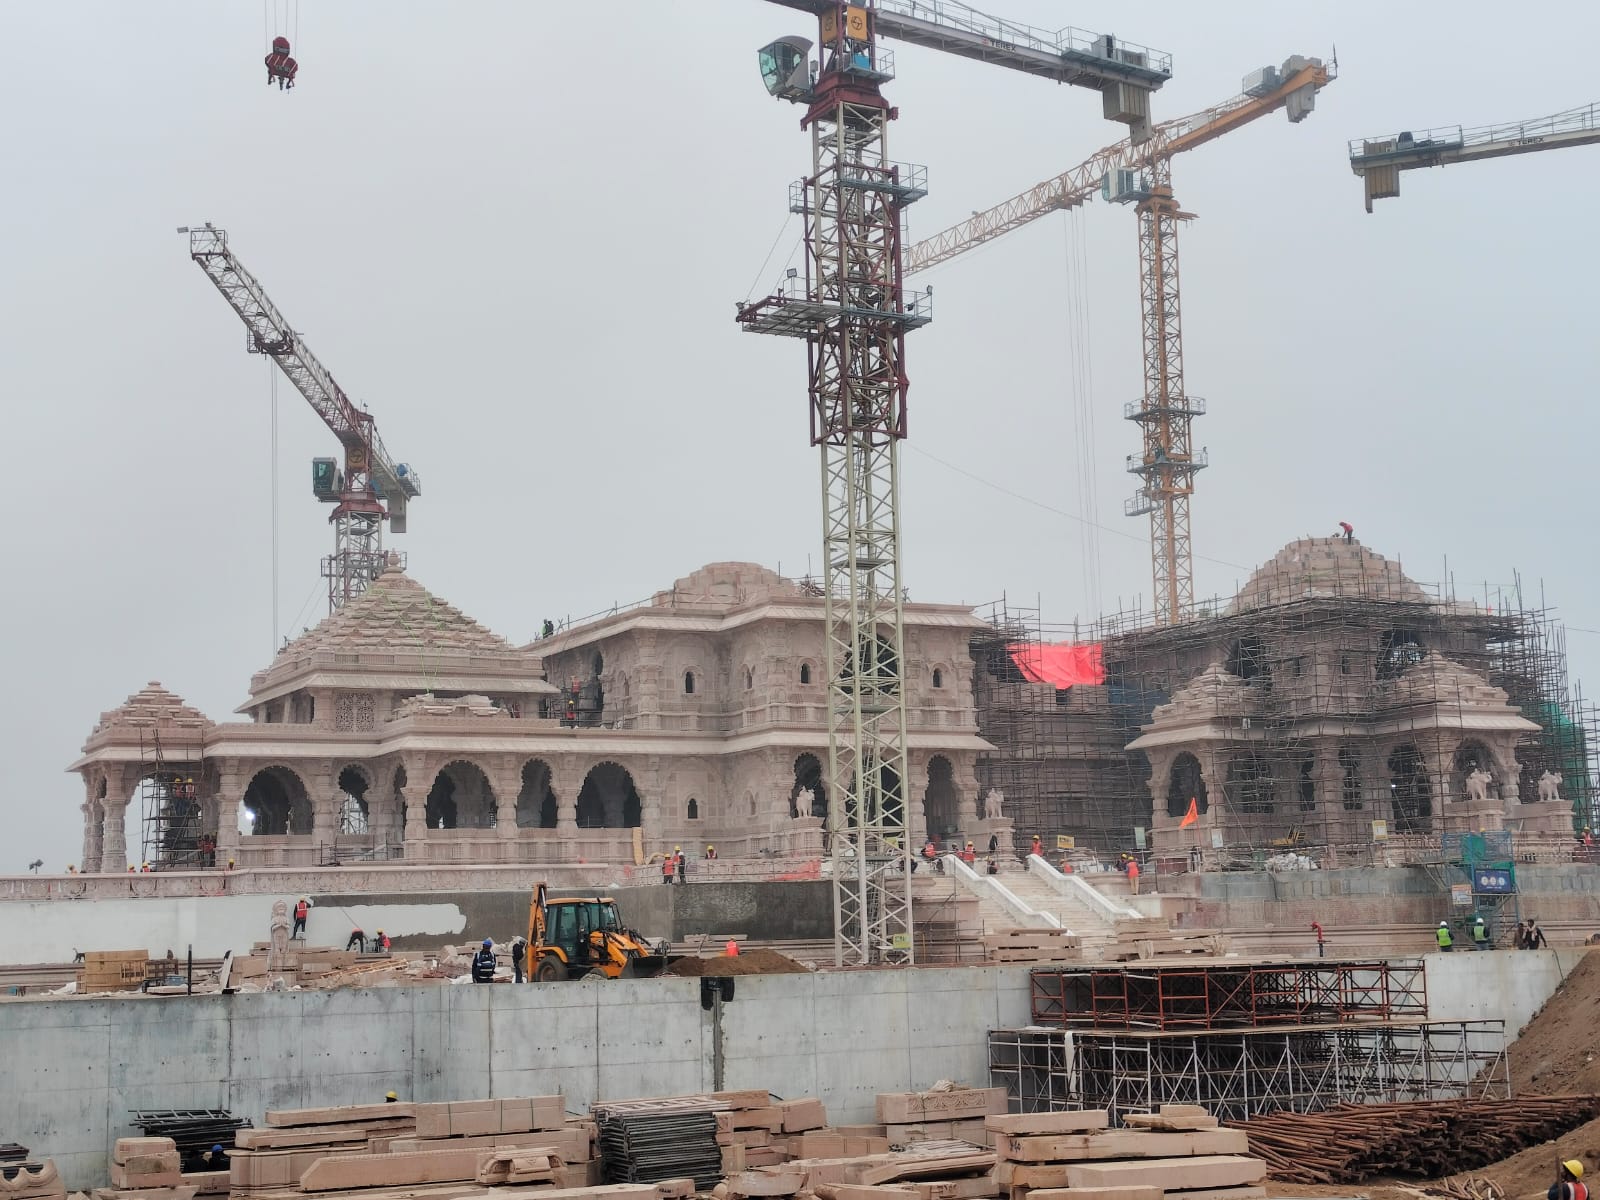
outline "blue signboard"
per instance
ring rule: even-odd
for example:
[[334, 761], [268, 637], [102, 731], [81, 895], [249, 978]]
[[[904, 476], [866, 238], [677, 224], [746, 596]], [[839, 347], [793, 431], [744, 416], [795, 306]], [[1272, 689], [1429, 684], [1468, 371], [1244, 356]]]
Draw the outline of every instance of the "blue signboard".
[[1479, 868], [1474, 871], [1473, 889], [1478, 894], [1513, 894], [1515, 890], [1514, 874], [1510, 869], [1500, 868]]

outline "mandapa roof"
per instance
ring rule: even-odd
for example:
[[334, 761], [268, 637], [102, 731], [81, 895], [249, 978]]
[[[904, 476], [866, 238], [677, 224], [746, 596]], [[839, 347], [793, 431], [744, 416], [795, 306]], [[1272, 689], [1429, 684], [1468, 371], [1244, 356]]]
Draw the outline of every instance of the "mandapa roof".
[[132, 695], [120, 706], [102, 713], [94, 729], [94, 733], [117, 728], [142, 728], [161, 723], [173, 723], [194, 728], [209, 728], [214, 723], [198, 710], [184, 702], [182, 698], [166, 689], [157, 681], [150, 681], [142, 690]]
[[398, 556], [391, 556], [388, 566], [366, 591], [280, 650], [269, 670], [318, 650], [361, 650], [483, 653], [501, 655], [518, 653], [510, 643], [438, 598], [406, 574], [398, 564]]
[[1334, 597], [1431, 603], [1427, 593], [1403, 573], [1399, 565], [1358, 542], [1339, 537], [1299, 539], [1286, 545], [1274, 557], [1252, 574], [1229, 609], [1235, 613], [1303, 599]]

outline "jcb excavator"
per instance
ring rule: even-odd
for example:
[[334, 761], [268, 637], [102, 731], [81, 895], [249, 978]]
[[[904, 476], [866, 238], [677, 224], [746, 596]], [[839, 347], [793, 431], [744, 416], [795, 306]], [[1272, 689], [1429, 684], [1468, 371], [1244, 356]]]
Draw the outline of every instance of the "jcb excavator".
[[595, 972], [610, 978], [658, 976], [668, 963], [666, 944], [653, 946], [637, 932], [624, 927], [615, 900], [609, 897], [550, 897], [545, 882], [537, 883], [530, 906], [528, 935], [528, 964], [532, 981], [547, 982], [581, 978]]

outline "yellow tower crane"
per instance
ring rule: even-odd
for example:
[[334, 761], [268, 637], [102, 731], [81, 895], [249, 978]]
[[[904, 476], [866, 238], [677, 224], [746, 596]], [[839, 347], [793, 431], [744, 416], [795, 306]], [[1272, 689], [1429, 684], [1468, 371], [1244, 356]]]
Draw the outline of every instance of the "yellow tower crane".
[[1107, 147], [1078, 166], [910, 247], [906, 275], [930, 268], [1052, 212], [1078, 207], [1097, 194], [1110, 201], [1135, 204], [1139, 220], [1144, 397], [1125, 406], [1124, 416], [1141, 427], [1143, 454], [1127, 458], [1128, 471], [1140, 477], [1141, 487], [1125, 505], [1126, 516], [1150, 515], [1155, 620], [1162, 625], [1183, 620], [1193, 606], [1189, 503], [1196, 473], [1208, 464], [1204, 450], [1196, 454], [1191, 437], [1191, 419], [1205, 413], [1205, 400], [1187, 394], [1184, 386], [1176, 223], [1194, 216], [1179, 209], [1172, 190], [1171, 159], [1282, 108], [1294, 124], [1313, 111], [1316, 93], [1336, 76], [1336, 65], [1295, 55], [1278, 67], [1265, 67], [1246, 77], [1242, 94], [1211, 108], [1155, 126], [1151, 137], [1139, 145], [1126, 139]]

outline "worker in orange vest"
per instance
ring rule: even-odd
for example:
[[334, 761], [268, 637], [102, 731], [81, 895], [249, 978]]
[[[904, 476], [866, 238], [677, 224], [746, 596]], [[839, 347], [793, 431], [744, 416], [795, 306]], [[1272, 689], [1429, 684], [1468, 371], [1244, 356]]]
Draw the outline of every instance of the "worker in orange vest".
[[1137, 860], [1129, 855], [1127, 862], [1126, 874], [1130, 887], [1130, 893], [1136, 897], [1139, 893], [1139, 879], [1140, 871]]
[[1041, 837], [1036, 834], [1032, 839], [1029, 852], [1030, 855], [1042, 855], [1043, 845]]
[[725, 947], [725, 954], [731, 957], [740, 955], [740, 953], [737, 941], [734, 939], [729, 939]]
[[306, 927], [309, 905], [307, 898], [302, 896], [297, 902], [293, 911], [294, 924], [291, 934], [291, 938], [299, 937], [303, 939]]
[[976, 854], [973, 842], [967, 841], [959, 856], [964, 863], [971, 865], [975, 862]]
[[675, 854], [671, 853], [663, 854], [662, 865], [662, 882], [670, 886], [673, 882], [675, 863]]

